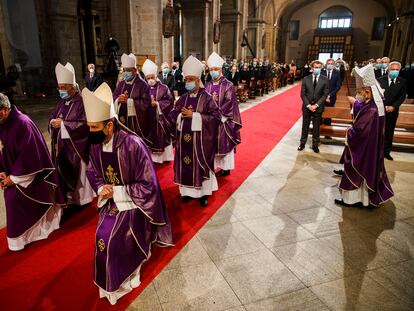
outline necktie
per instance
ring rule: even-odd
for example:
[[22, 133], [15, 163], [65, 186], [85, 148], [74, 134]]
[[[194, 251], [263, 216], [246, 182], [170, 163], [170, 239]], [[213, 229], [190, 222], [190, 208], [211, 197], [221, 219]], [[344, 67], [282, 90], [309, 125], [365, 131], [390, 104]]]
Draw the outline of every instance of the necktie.
[[331, 77], [331, 71], [328, 71], [328, 78], [330, 81]]
[[313, 87], [315, 90], [317, 83], [317, 79], [315, 75], [313, 83]]
[[395, 85], [394, 80], [395, 79], [391, 79], [390, 87], [393, 87]]
[[166, 75], [164, 75], [164, 80], [166, 80]]

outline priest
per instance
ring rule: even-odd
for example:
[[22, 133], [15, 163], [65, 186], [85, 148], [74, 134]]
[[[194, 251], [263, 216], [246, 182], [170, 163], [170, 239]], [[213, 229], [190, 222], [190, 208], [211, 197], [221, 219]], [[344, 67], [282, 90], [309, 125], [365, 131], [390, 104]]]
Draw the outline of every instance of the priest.
[[217, 179], [214, 174], [214, 159], [216, 151], [216, 146], [218, 129], [218, 125], [221, 119], [219, 109], [213, 98], [205, 89], [200, 79], [202, 74], [203, 68], [201, 62], [193, 56], [189, 56], [183, 65], [183, 73], [185, 77], [185, 86], [187, 93], [183, 94], [176, 103], [174, 108], [170, 113], [170, 117], [176, 126], [176, 149], [174, 161], [174, 182], [179, 185], [179, 189], [183, 202], [187, 202], [194, 198], [198, 199], [201, 207], [206, 207], [208, 203], [208, 196], [218, 189]]
[[238, 104], [237, 97], [234, 91], [233, 83], [224, 77], [222, 72], [222, 68], [224, 61], [217, 53], [213, 52], [209, 57], [207, 61], [208, 66], [210, 69], [211, 81], [206, 84], [206, 89], [212, 96], [219, 108], [221, 116], [221, 121], [219, 125], [217, 144], [215, 159], [215, 167], [220, 169], [216, 174], [217, 177], [226, 176], [230, 175], [230, 170], [233, 170], [235, 166], [234, 156], [236, 147], [241, 142], [240, 135], [240, 130], [242, 126], [241, 121], [241, 117]]
[[0, 93], [0, 183], [4, 193], [7, 221], [7, 240], [9, 249], [13, 251], [21, 250], [31, 242], [47, 238], [51, 232], [58, 229], [61, 216], [61, 206], [63, 199], [58, 191], [57, 184], [57, 173], [54, 167], [45, 141], [41, 132], [30, 118], [18, 110], [15, 106], [11, 106], [8, 97]]
[[150, 87], [151, 106], [149, 109], [149, 133], [148, 137], [151, 143], [149, 145], [153, 162], [158, 163], [162, 163], [171, 161], [174, 159], [173, 146], [174, 137], [173, 132], [175, 129], [170, 121], [168, 117], [169, 112], [172, 111], [174, 99], [167, 85], [161, 83], [157, 77], [158, 69], [157, 65], [147, 58], [142, 67], [142, 70], [145, 76], [145, 78]]
[[82, 97], [79, 91], [75, 78], [75, 71], [73, 66], [69, 62], [64, 66], [59, 62], [55, 68], [58, 85], [59, 94], [61, 98], [52, 114], [49, 123], [49, 129], [52, 139], [52, 156], [55, 166], [59, 173], [59, 183], [67, 205], [72, 208], [66, 211], [70, 213], [91, 202], [95, 195], [85, 174], [89, 156], [88, 131]]
[[98, 194], [98, 203], [99, 219], [96, 232], [95, 245], [94, 281], [99, 288], [100, 298], [106, 297], [112, 305], [120, 298], [135, 288], [140, 285], [140, 270], [143, 263], [149, 259], [153, 244], [161, 246], [171, 246], [173, 242], [171, 228], [166, 209], [149, 150], [141, 138], [118, 122], [113, 105], [112, 93], [108, 84], [104, 83], [93, 93], [86, 88], [82, 91], [84, 99], [85, 110], [90, 130], [89, 139], [91, 143], [90, 160], [87, 172], [88, 177], [94, 189]]
[[341, 195], [341, 199], [335, 199], [335, 203], [345, 206], [363, 206], [371, 208], [378, 207], [393, 196], [393, 192], [387, 176], [384, 164], [384, 147], [385, 111], [382, 96], [382, 90], [375, 78], [374, 70], [371, 64], [361, 68], [355, 68], [357, 91], [356, 98], [352, 100], [355, 118], [352, 126], [347, 130], [345, 144], [346, 145], [340, 162], [344, 165], [344, 171], [339, 186]]
[[113, 93], [113, 97], [115, 106], [115, 110], [119, 117], [120, 122], [134, 132], [147, 143], [151, 143], [148, 139], [149, 123], [148, 125], [149, 115], [149, 108], [151, 103], [148, 84], [141, 78], [140, 74], [138, 74], [136, 64], [136, 57], [132, 52], [128, 55], [124, 53], [121, 57], [122, 67], [122, 74], [123, 80], [118, 85]]

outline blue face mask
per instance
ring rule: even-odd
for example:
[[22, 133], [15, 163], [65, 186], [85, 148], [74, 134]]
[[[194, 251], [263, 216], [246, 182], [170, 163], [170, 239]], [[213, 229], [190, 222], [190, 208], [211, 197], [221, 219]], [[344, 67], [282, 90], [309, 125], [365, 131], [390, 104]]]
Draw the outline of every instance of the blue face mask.
[[380, 63], [379, 63], [375, 65], [376, 67], [376, 69], [381, 69], [382, 68], [382, 64]]
[[388, 67], [388, 64], [384, 63], [383, 65], [382, 63], [382, 68], [385, 69]]
[[397, 70], [391, 70], [389, 73], [389, 77], [392, 79], [396, 79], [398, 76], [399, 75], [399, 71]]
[[213, 79], [217, 79], [219, 76], [219, 72], [217, 71], [210, 71], [210, 75]]
[[414, 69], [414, 63], [412, 64], [411, 65], [411, 69]]
[[410, 65], [405, 65], [405, 69], [409, 69], [410, 67]]
[[185, 87], [187, 91], [191, 91], [195, 89], [196, 86], [195, 81], [190, 81], [192, 82], [186, 82]]
[[327, 70], [333, 70], [334, 69], [334, 65], [330, 64], [329, 64], [325, 67], [327, 67]]
[[59, 95], [62, 99], [66, 100], [70, 98], [70, 97], [67, 90], [57, 90], [59, 91]]
[[164, 74], [168, 74], [169, 72], [169, 68], [163, 68], [162, 70]]
[[321, 69], [317, 68], [319, 69], [313, 69], [313, 74], [316, 75], [320, 75]]
[[125, 71], [127, 72], [123, 72], [123, 76], [124, 80], [128, 81], [132, 80], [133, 76], [132, 72]]

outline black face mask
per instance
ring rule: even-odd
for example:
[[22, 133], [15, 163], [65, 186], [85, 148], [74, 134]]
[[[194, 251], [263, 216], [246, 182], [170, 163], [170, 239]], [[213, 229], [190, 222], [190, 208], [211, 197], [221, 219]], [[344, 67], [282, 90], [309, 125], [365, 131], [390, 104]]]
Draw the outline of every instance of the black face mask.
[[173, 66], [172, 69], [174, 69], [174, 70], [178, 68], [175, 66]]
[[104, 130], [99, 130], [101, 131], [90, 132], [89, 135], [89, 143], [94, 144], [102, 144], [105, 140], [107, 137], [107, 135], [102, 131]]

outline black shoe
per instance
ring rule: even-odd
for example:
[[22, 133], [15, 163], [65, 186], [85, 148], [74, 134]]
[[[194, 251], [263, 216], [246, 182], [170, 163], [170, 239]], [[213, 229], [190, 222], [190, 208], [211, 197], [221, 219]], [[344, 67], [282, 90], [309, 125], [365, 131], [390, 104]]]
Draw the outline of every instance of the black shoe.
[[387, 160], [393, 161], [394, 160], [390, 154], [389, 153], [385, 153], [384, 156], [384, 158], [389, 159]]
[[320, 152], [318, 146], [312, 146], [312, 148], [315, 153], [319, 153]]
[[215, 174], [216, 177], [220, 177], [229, 176], [230, 174], [230, 170], [220, 170], [216, 173]]
[[191, 201], [193, 198], [189, 196], [182, 196], [181, 198], [181, 202], [183, 203], [187, 203]]
[[305, 145], [304, 144], [300, 144], [300, 145], [297, 149], [298, 151], [302, 151], [305, 147]]
[[359, 203], [353, 204], [349, 204], [345, 203], [342, 199], [334, 199], [335, 204], [336, 204], [346, 207], [352, 207], [359, 208], [360, 206], [360, 204]]
[[207, 207], [208, 203], [208, 196], [204, 196], [200, 198], [199, 197], [199, 201], [200, 207]]
[[341, 169], [336, 169], [338, 170], [335, 169], [333, 170], [334, 174], [341, 176], [343, 175], [344, 171]]
[[330, 136], [325, 136], [325, 139], [332, 139], [332, 137]]

